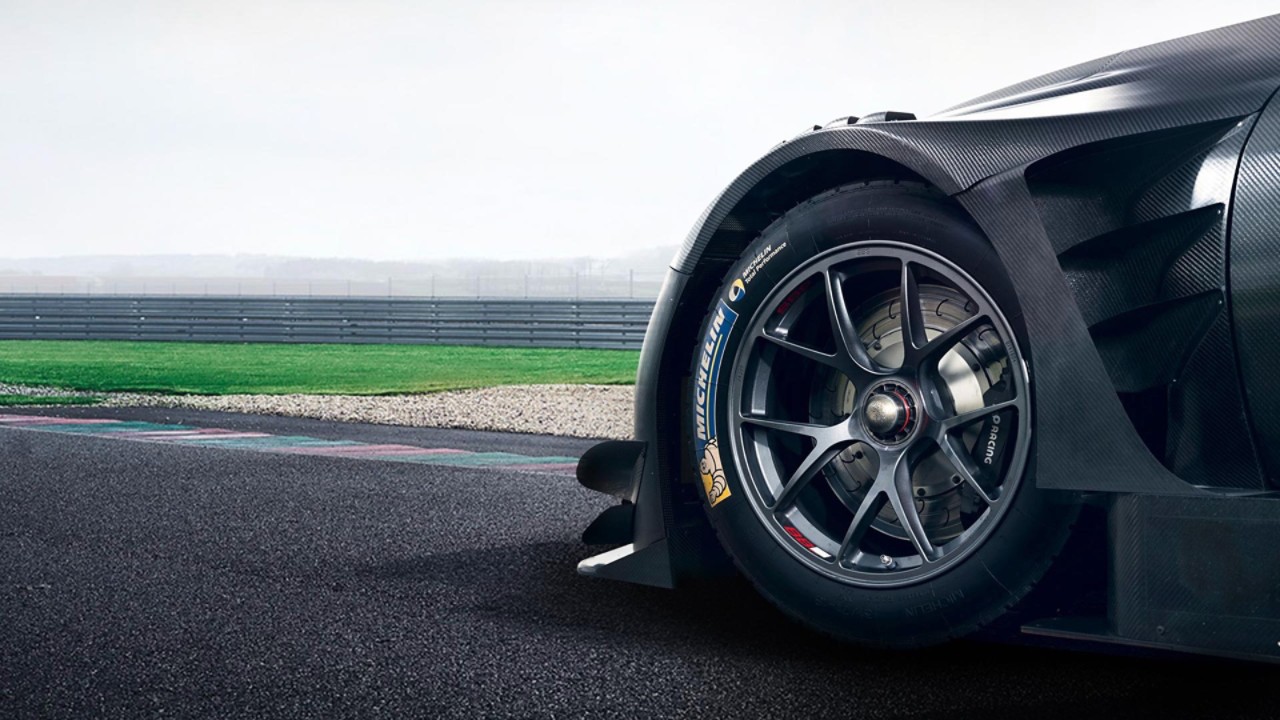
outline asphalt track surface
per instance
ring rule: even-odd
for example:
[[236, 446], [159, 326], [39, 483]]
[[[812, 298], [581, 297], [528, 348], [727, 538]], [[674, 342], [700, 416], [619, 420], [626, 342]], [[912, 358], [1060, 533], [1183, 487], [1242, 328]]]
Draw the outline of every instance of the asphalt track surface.
[[[936, 717], [1100, 718], [1163, 717], [1272, 717], [1280, 714], [1276, 667], [1194, 659], [1127, 657], [970, 642], [913, 654], [872, 652], [832, 643], [794, 626], [735, 580], [675, 592], [579, 578], [572, 569], [593, 550], [580, 545], [577, 534], [609, 501], [579, 487], [571, 478], [487, 468], [435, 466], [176, 446], [0, 428], [0, 717]], [[58, 412], [339, 439], [542, 455], [577, 455], [591, 443], [559, 438], [353, 425], [178, 410], [87, 410]]]

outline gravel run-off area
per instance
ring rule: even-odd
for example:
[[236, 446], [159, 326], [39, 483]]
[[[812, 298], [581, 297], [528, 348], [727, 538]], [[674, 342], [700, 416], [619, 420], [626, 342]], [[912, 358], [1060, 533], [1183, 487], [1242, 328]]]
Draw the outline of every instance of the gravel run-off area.
[[226, 395], [218, 396], [117, 393], [98, 394], [105, 398], [102, 406], [119, 407], [153, 406], [179, 407], [312, 418], [325, 420], [423, 427], [442, 427], [543, 434], [575, 437], [628, 439], [632, 436], [633, 386], [570, 385], [525, 385], [408, 395], [366, 396], [328, 395]]
[[22, 395], [34, 397], [67, 396], [102, 398], [101, 407], [175, 407], [313, 418], [325, 420], [422, 427], [436, 427], [504, 431], [577, 437], [626, 439], [632, 436], [633, 386], [580, 385], [524, 385], [419, 394], [372, 396], [287, 394], [283, 395], [174, 395], [151, 393], [102, 393], [0, 383], [0, 395]]
[[99, 393], [40, 386], [20, 385], [0, 382], [0, 395], [10, 395], [34, 397], [103, 397], [104, 393]]

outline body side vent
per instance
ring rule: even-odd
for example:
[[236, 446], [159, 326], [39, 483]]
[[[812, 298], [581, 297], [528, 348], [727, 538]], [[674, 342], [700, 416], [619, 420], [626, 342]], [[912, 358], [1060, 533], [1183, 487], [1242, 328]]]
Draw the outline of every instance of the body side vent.
[[1263, 477], [1244, 411], [1233, 342], [1226, 311], [1226, 221], [1241, 151], [1255, 117], [1237, 118], [1109, 140], [1067, 150], [1028, 167], [1025, 177], [1066, 279], [1119, 396], [1148, 448], [1169, 468], [1190, 483], [1225, 487], [1262, 487]]
[[1059, 261], [1087, 324], [1092, 325], [1138, 307], [1185, 294], [1181, 285], [1170, 282], [1170, 269], [1191, 247], [1201, 241], [1224, 214], [1224, 205], [1217, 204], [1113, 231], [1074, 246], [1059, 256]]
[[[1195, 180], [1207, 154], [1238, 128], [1238, 119], [1216, 122], [1093, 143], [1068, 150], [1040, 161], [1027, 169], [1027, 181], [1055, 252], [1061, 254], [1077, 244], [1140, 222], [1194, 208]], [[1179, 175], [1189, 175], [1192, 183], [1180, 181]], [[1205, 206], [1217, 200], [1200, 202]]]
[[1093, 326], [1090, 331], [1118, 392], [1135, 393], [1172, 383], [1222, 307], [1222, 292], [1212, 291], [1199, 295], [1141, 307]]

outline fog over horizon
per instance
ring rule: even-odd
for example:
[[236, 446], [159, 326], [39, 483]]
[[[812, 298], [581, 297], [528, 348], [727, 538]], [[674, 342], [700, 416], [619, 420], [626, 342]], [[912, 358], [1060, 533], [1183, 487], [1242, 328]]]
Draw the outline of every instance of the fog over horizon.
[[260, 253], [206, 254], [88, 255], [18, 258], [0, 258], [0, 278], [11, 276], [149, 277], [231, 278], [330, 279], [384, 279], [388, 277], [421, 277], [445, 273], [496, 276], [506, 275], [591, 274], [663, 274], [679, 246], [669, 245], [626, 252], [612, 257], [590, 256], [508, 259], [457, 257], [422, 260], [383, 260], [353, 257], [306, 257]]
[[0, 9], [0, 256], [0, 272], [83, 256], [240, 255], [408, 262], [619, 258], [677, 245], [719, 190], [769, 148], [815, 123], [884, 109], [928, 114], [1013, 82], [1110, 53], [1262, 16], [1274, 9], [1257, 0], [1034, 3], [994, 0], [981, 6], [937, 0], [891, 3], [820, 0], [800, 6], [761, 2], [608, 3], [533, 0], [314, 2], [9, 0]]
[[447, 297], [613, 297], [648, 298], [656, 296], [677, 246], [661, 246], [604, 258], [587, 256], [525, 260], [501, 260], [485, 258], [454, 258], [412, 261], [350, 258], [314, 258], [245, 253], [229, 254], [94, 255], [63, 257], [15, 259], [0, 258], [0, 293], [144, 295], [245, 295]]

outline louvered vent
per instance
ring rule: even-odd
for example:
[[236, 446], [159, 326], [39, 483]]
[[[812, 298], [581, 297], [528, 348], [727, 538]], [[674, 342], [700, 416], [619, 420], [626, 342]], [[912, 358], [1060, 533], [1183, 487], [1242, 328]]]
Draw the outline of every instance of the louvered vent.
[[1195, 484], [1253, 488], [1262, 482], [1241, 401], [1226, 303], [1226, 225], [1236, 165], [1252, 118], [1143, 134], [1074, 148], [1033, 165], [1027, 172], [1027, 182], [1068, 283], [1116, 389], [1149, 448], [1176, 474]]

